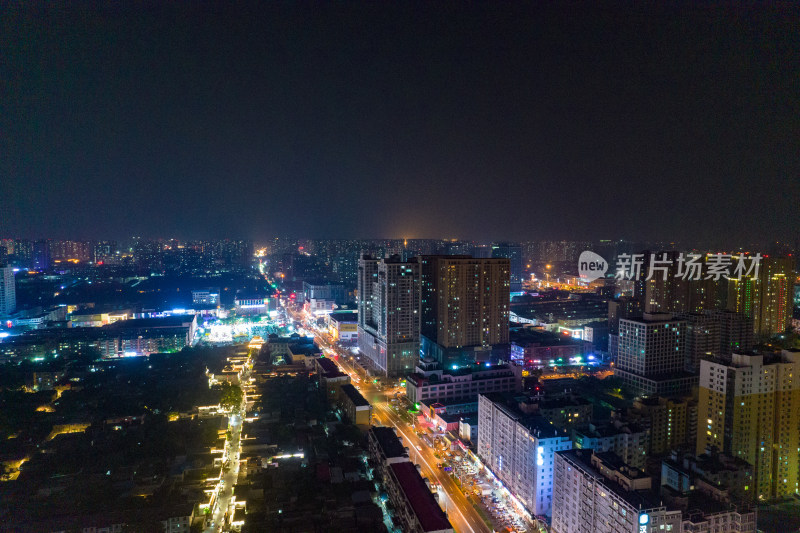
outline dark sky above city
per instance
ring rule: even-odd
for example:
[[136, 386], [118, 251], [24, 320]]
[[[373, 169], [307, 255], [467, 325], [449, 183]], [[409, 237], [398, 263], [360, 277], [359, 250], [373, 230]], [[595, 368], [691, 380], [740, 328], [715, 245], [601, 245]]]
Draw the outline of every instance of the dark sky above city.
[[683, 9], [614, 3], [615, 9], [585, 4], [330, 2], [136, 4], [112, 1], [92, 10], [82, 3], [0, 2], [0, 237], [119, 238], [130, 236], [266, 238], [277, 234], [313, 237], [456, 237], [480, 239], [726, 239], [742, 242], [798, 239], [800, 218], [800, 9], [790, 5]]

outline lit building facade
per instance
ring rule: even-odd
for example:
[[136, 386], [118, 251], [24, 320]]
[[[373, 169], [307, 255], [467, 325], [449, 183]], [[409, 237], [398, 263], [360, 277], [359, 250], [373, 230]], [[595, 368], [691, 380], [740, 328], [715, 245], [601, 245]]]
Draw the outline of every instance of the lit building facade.
[[685, 371], [686, 336], [687, 326], [686, 321], [675, 319], [669, 313], [645, 313], [641, 319], [619, 319], [619, 329], [618, 350], [615, 374], [634, 390], [645, 395], [661, 395], [682, 394], [690, 391], [697, 382], [697, 378]]
[[507, 358], [509, 338], [510, 288], [510, 261], [505, 258], [484, 259], [465, 256], [420, 256], [422, 332], [423, 338], [423, 353], [425, 357], [435, 359], [446, 367]]
[[698, 455], [714, 447], [733, 457], [744, 460], [754, 468], [754, 486], [745, 489], [755, 491], [753, 499], [771, 500], [789, 497], [799, 491], [800, 445], [800, 352], [783, 351], [780, 355], [747, 355], [733, 354], [731, 363], [701, 361], [699, 393], [696, 450]]
[[533, 515], [551, 515], [553, 480], [553, 460], [555, 452], [573, 448], [567, 431], [557, 429], [544, 418], [539, 416], [529, 416], [506, 404], [503, 395], [479, 395], [478, 406], [478, 455], [483, 462], [505, 485]]
[[790, 327], [792, 314], [792, 300], [795, 274], [793, 258], [763, 257], [760, 262], [758, 277], [754, 273], [739, 280], [735, 279], [728, 279], [727, 308], [732, 311], [741, 312], [753, 319], [754, 332], [756, 336], [767, 337], [784, 332]]
[[7, 317], [13, 313], [16, 307], [16, 291], [14, 274], [11, 266], [0, 266], [0, 317]]
[[365, 256], [359, 262], [359, 319], [358, 338], [359, 350], [366, 356], [373, 371], [381, 375], [394, 377], [407, 375], [413, 371], [419, 359], [420, 331], [420, 264], [413, 259], [404, 263], [399, 256], [378, 260]]
[[613, 454], [596, 454], [591, 450], [571, 450], [556, 452], [554, 460], [554, 489], [552, 523], [551, 532], [559, 533], [680, 533], [682, 529], [682, 512], [678, 510], [668, 510], [652, 491], [652, 480], [640, 471], [620, 464], [613, 460]]

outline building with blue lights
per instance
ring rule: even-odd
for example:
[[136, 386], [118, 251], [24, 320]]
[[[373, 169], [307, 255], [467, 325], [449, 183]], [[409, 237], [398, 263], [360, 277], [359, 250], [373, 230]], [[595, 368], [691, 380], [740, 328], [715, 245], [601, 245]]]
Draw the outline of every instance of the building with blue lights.
[[551, 515], [554, 454], [559, 451], [572, 449], [572, 443], [566, 430], [558, 429], [543, 417], [524, 413], [506, 396], [498, 394], [480, 394], [478, 402], [478, 454], [481, 460], [519, 501], [534, 515]]

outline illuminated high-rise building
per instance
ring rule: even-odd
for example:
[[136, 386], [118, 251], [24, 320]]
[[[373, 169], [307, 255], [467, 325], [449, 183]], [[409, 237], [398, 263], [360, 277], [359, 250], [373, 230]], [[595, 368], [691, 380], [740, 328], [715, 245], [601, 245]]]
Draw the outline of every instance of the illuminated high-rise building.
[[439, 361], [444, 366], [459, 365], [507, 358], [509, 339], [510, 277], [510, 260], [505, 258], [474, 258], [467, 256], [420, 256], [421, 280], [422, 346], [425, 357]]
[[358, 339], [360, 352], [367, 357], [374, 370], [386, 376], [400, 376], [412, 373], [419, 360], [420, 328], [420, 274], [419, 263], [413, 259], [405, 263], [399, 256], [378, 260], [365, 256], [359, 261], [359, 320]]
[[33, 268], [40, 271], [49, 269], [51, 263], [50, 248], [50, 244], [48, 240], [38, 240], [33, 243]]
[[744, 460], [754, 467], [754, 486], [744, 488], [752, 494], [751, 499], [771, 500], [789, 497], [800, 490], [800, 352], [784, 351], [780, 354], [758, 355], [733, 354], [731, 363], [701, 360], [698, 405], [697, 440], [696, 450], [699, 455], [709, 448], [714, 447], [729, 455]]
[[492, 258], [505, 258], [509, 260], [510, 292], [514, 293], [522, 291], [522, 275], [523, 269], [522, 248], [519, 243], [500, 242], [492, 244]]
[[12, 266], [0, 266], [0, 317], [5, 317], [11, 314], [16, 309], [16, 302], [15, 281]]
[[687, 276], [680, 276], [680, 263], [682, 254], [676, 251], [664, 252], [653, 252], [645, 251], [642, 258], [643, 262], [639, 277], [634, 283], [635, 296], [640, 302], [644, 312], [700, 313], [718, 307], [719, 293], [719, 281], [701, 276], [701, 279], [691, 279]]
[[[758, 337], [767, 337], [784, 332], [791, 325], [792, 309], [792, 299], [795, 273], [793, 258], [775, 257], [762, 257], [760, 263], [758, 275], [754, 272], [740, 280], [731, 278], [728, 282], [727, 308], [732, 311], [743, 313], [753, 319], [754, 334]], [[739, 259], [735, 256], [734, 261]]]
[[642, 318], [620, 319], [619, 330], [618, 351], [615, 374], [634, 390], [645, 395], [665, 395], [684, 394], [691, 391], [698, 378], [685, 371], [687, 321], [674, 318], [670, 313], [645, 313]]

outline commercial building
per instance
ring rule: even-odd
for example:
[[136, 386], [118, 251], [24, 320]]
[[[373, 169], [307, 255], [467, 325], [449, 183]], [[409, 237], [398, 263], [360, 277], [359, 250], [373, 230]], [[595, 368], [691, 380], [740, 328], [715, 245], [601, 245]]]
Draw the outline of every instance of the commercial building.
[[359, 315], [358, 338], [359, 350], [367, 359], [372, 371], [377, 374], [392, 377], [405, 375], [413, 371], [419, 359], [420, 327], [420, 264], [413, 259], [404, 263], [399, 256], [378, 260], [364, 255], [359, 262]]
[[4, 318], [9, 316], [15, 311], [16, 305], [16, 291], [14, 274], [12, 267], [0, 265], [0, 318]]
[[303, 281], [301, 295], [302, 299], [302, 303], [311, 302], [315, 300], [320, 300], [339, 305], [347, 303], [347, 292], [344, 285], [327, 282], [315, 282]]
[[197, 327], [196, 315], [174, 315], [169, 317], [126, 320], [119, 320], [101, 329], [105, 337], [102, 342], [106, 345], [100, 349], [105, 354], [110, 354], [116, 351], [115, 355], [144, 355], [160, 352], [174, 352], [192, 344]]
[[478, 454], [481, 460], [505, 485], [533, 515], [550, 515], [551, 511], [553, 480], [553, 458], [556, 451], [572, 449], [572, 444], [566, 431], [557, 429], [546, 418], [525, 414], [505, 396], [496, 394], [482, 395], [478, 399]]
[[421, 314], [422, 353], [425, 358], [438, 360], [444, 367], [507, 359], [509, 336], [509, 311], [510, 303], [509, 260], [503, 258], [487, 259], [473, 258], [469, 256], [420, 256], [421, 294]]
[[357, 342], [358, 336], [358, 311], [334, 311], [328, 315], [328, 331], [334, 341], [344, 344], [353, 344]]
[[514, 328], [511, 332], [510, 359], [515, 362], [524, 366], [529, 369], [548, 366], [552, 364], [565, 365], [576, 358], [584, 355], [586, 346], [584, 342], [567, 335], [538, 330], [531, 328]]
[[[767, 337], [784, 332], [790, 327], [792, 312], [792, 300], [795, 277], [794, 258], [772, 257], [761, 257], [759, 272], [738, 279], [734, 278], [728, 280], [727, 308], [732, 311], [743, 313], [753, 319], [754, 334], [758, 337]], [[734, 261], [739, 259], [734, 255]]]
[[205, 288], [207, 289], [192, 290], [192, 303], [195, 305], [220, 305], [220, 292], [219, 288]]
[[234, 309], [239, 314], [246, 315], [267, 314], [270, 309], [270, 304], [274, 305], [274, 300], [268, 297], [257, 295], [241, 294], [237, 294], [234, 299]]
[[697, 454], [703, 453], [707, 449], [714, 447], [726, 454], [748, 462], [754, 468], [754, 485], [747, 489], [755, 492], [754, 498], [760, 500], [772, 500], [791, 496], [800, 490], [800, 381], [800, 352], [784, 351], [780, 354], [758, 355], [733, 354], [731, 362], [701, 361], [697, 430]]
[[484, 365], [474, 365], [467, 367], [458, 367], [454, 369], [443, 369], [437, 361], [419, 361], [414, 373], [406, 376], [406, 393], [409, 400], [413, 403], [422, 401], [427, 403], [447, 401], [459, 398], [477, 398], [477, 395], [495, 392], [517, 392], [521, 391], [522, 367], [514, 364]]
[[648, 395], [681, 395], [691, 391], [697, 382], [697, 377], [685, 371], [686, 337], [687, 326], [686, 321], [675, 319], [668, 313], [645, 313], [641, 319], [630, 318], [619, 320], [619, 329], [618, 352], [615, 373], [629, 387], [641, 394]]

